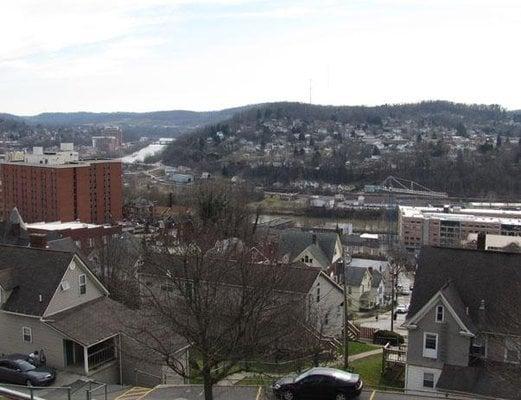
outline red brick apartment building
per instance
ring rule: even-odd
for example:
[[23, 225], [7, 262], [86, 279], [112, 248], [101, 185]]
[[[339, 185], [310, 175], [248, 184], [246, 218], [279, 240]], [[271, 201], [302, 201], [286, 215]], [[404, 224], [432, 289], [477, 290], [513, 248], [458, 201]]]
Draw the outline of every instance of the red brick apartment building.
[[25, 161], [17, 162], [5, 162], [0, 165], [1, 197], [0, 203], [3, 208], [3, 215], [6, 219], [11, 210], [16, 206], [25, 222], [48, 222], [57, 221], [68, 222], [78, 220], [85, 223], [102, 224], [117, 222], [122, 219], [122, 164], [120, 160], [107, 160], [79, 161], [60, 163], [43, 162], [37, 163]]

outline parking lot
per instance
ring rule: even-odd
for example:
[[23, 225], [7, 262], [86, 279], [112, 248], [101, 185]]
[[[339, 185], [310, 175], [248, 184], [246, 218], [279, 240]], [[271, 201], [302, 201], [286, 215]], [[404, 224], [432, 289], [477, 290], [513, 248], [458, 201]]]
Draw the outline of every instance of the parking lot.
[[[203, 387], [198, 385], [164, 386], [157, 387], [140, 399], [141, 400], [200, 400], [204, 398]], [[262, 387], [252, 386], [216, 386], [214, 389], [214, 400], [275, 400], [269, 391]], [[358, 399], [363, 400], [404, 400], [413, 398], [418, 399], [429, 399], [433, 397], [416, 396], [412, 396], [399, 393], [386, 392], [371, 390], [364, 390]]]

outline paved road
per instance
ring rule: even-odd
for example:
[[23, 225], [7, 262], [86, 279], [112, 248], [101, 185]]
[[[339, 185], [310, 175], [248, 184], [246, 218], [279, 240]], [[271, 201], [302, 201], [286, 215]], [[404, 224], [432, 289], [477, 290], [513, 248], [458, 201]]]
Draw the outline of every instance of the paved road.
[[[359, 323], [363, 327], [367, 327], [376, 328], [382, 330], [390, 330], [391, 322], [391, 311], [384, 313], [378, 315], [378, 320], [374, 317], [359, 319], [355, 322]], [[401, 328], [401, 325], [404, 323], [406, 314], [398, 314], [397, 318], [394, 322], [395, 331], [405, 336], [409, 335], [406, 329]], [[398, 296], [398, 304], [410, 304], [410, 296]]]

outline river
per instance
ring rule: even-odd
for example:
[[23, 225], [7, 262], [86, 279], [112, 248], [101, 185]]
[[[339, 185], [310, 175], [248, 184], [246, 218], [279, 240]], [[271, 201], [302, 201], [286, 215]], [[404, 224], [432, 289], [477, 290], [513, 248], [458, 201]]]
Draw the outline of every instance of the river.
[[155, 142], [143, 148], [136, 152], [124, 157], [121, 159], [123, 163], [128, 163], [143, 162], [146, 157], [155, 155], [162, 151], [167, 145], [159, 143], [160, 142]]

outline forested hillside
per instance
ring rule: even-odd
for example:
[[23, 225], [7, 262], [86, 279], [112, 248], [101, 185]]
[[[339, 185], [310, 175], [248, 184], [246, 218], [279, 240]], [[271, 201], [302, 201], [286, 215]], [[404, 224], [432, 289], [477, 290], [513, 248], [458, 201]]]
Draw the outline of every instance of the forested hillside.
[[376, 107], [335, 107], [293, 103], [276, 103], [261, 105], [236, 114], [227, 121], [206, 127], [181, 137], [164, 152], [163, 161], [170, 165], [186, 165], [199, 170], [207, 170], [229, 176], [238, 175], [268, 187], [285, 187], [297, 189], [318, 183], [327, 183], [333, 185], [360, 185], [379, 182], [391, 174], [417, 181], [433, 189], [446, 191], [453, 195], [469, 196], [508, 197], [521, 195], [521, 114], [509, 112], [497, 105], [466, 105], [437, 101], [398, 105], [387, 105]]

